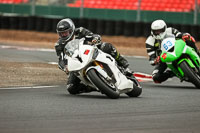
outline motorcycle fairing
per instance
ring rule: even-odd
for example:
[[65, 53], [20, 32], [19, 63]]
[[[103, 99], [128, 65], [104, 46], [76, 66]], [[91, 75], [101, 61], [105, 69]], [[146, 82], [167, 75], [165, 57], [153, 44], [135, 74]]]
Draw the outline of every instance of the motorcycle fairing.
[[[160, 56], [161, 57], [161, 61], [166, 63], [169, 68], [180, 78], [184, 77], [184, 73], [183, 72], [179, 66], [180, 63], [184, 61], [186, 61], [191, 68], [195, 68], [195, 64], [197, 68], [198, 67], [199, 67], [200, 60], [198, 55], [197, 54], [194, 50], [194, 49], [186, 45], [186, 43], [182, 40], [177, 40], [169, 38], [163, 40], [161, 47], [162, 48], [162, 52]], [[179, 58], [184, 54], [188, 55], [189, 58], [184, 58], [179, 60]], [[178, 60], [177, 65], [177, 67], [176, 67], [173, 65], [173, 61], [175, 61]], [[167, 49], [167, 46], [170, 45], [173, 50]], [[165, 45], [165, 49], [164, 47], [163, 45]], [[171, 43], [168, 42], [170, 41]]]
[[123, 75], [117, 67], [117, 66], [116, 62], [114, 58], [108, 54], [104, 53], [100, 50], [99, 49], [99, 53], [97, 57], [96, 56], [96, 61], [98, 61], [106, 64], [110, 67], [112, 72], [113, 72], [114, 76], [115, 77], [117, 82], [115, 83], [116, 87], [120, 90], [124, 90], [126, 88], [133, 88], [133, 82], [131, 80], [127, 79], [125, 75]]
[[[71, 71], [81, 71], [78, 73], [82, 74], [84, 73], [83, 70], [89, 63], [95, 60], [108, 65], [113, 73], [115, 78], [116, 78], [116, 82], [115, 85], [117, 89], [121, 92], [126, 89], [133, 89], [133, 82], [130, 80], [126, 78], [126, 76], [121, 73], [117, 66], [115, 59], [110, 55], [101, 51], [93, 46], [84, 44], [83, 45], [84, 41], [79, 41], [79, 46], [74, 52], [72, 56], [68, 56], [68, 70]], [[88, 68], [87, 68], [86, 72], [90, 69], [94, 68], [95, 69], [105, 78], [109, 78], [108, 77], [107, 73], [101, 68], [92, 66]], [[97, 50], [98, 50], [98, 54], [97, 55]]]

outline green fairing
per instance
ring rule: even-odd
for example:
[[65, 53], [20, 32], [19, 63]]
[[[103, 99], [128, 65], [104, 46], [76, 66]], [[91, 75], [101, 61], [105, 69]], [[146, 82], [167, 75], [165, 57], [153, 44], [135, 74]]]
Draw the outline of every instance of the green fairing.
[[[197, 67], [199, 67], [200, 59], [198, 55], [193, 48], [189, 47], [187, 47], [186, 51], [186, 55], [187, 53], [194, 62]], [[191, 63], [193, 65], [192, 61]], [[192, 66], [194, 67], [196, 66]], [[192, 67], [191, 65], [190, 66]]]
[[[184, 61], [186, 61], [189, 65], [190, 67], [194, 68], [196, 64], [197, 67], [199, 67], [199, 63], [197, 62], [200, 62], [200, 59], [196, 52], [195, 52], [193, 48], [187, 46], [185, 42], [182, 40], [176, 40], [175, 43], [175, 47], [174, 45], [175, 52], [171, 53], [170, 52], [162, 51], [161, 56], [160, 54], [161, 61], [167, 63], [167, 66], [175, 73], [177, 77], [181, 78], [184, 77], [184, 73], [179, 66], [180, 63]], [[192, 62], [190, 59], [184, 58], [180, 60], [177, 64], [177, 66], [176, 68], [173, 64], [172, 66], [172, 62], [178, 59], [183, 53], [185, 53], [189, 55], [192, 60]], [[193, 63], [194, 61], [195, 65]]]
[[184, 58], [180, 60], [177, 64], [179, 65], [181, 62], [186, 61], [189, 65], [190, 67], [194, 68], [195, 67], [191, 60]]
[[183, 74], [182, 70], [180, 71], [178, 66], [178, 71], [177, 68], [176, 68], [171, 64], [167, 64], [167, 65], [176, 75], [176, 76], [180, 78], [184, 76], [184, 72]]

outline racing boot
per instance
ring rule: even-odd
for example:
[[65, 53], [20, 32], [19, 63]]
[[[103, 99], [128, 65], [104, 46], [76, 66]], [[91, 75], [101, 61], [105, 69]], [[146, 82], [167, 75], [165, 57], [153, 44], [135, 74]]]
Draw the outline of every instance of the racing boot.
[[80, 79], [76, 77], [76, 76], [72, 71], [69, 75], [67, 85], [67, 87], [66, 87], [69, 93], [73, 95], [79, 94], [82, 93], [88, 93], [94, 91], [95, 91], [95, 89], [91, 87], [85, 85], [81, 83]]

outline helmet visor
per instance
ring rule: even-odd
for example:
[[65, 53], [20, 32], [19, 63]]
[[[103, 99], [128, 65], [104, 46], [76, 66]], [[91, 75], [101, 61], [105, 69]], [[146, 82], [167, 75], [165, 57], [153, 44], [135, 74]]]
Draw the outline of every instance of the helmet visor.
[[165, 31], [165, 26], [164, 28], [156, 30], [152, 30], [153, 34], [156, 35], [161, 35], [159, 34]]
[[68, 29], [63, 31], [58, 31], [59, 36], [62, 38], [66, 38], [67, 39], [71, 36], [72, 32], [72, 29]]

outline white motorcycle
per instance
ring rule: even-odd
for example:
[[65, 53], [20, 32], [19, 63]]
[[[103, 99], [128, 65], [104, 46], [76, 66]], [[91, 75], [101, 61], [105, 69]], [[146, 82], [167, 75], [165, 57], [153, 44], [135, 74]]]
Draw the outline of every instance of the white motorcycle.
[[69, 42], [68, 43], [65, 47], [65, 57], [68, 61], [68, 65], [67, 68], [69, 72], [74, 72], [76, 76], [80, 79], [82, 83], [93, 88], [97, 91], [102, 92], [100, 93], [104, 94], [110, 98], [115, 99], [119, 98], [120, 94], [125, 93], [130, 97], [138, 97], [142, 92], [142, 88], [140, 84], [134, 76], [132, 76], [128, 77], [123, 74], [124, 73], [123, 68], [120, 68], [117, 64], [114, 58], [110, 55], [104, 52], [97, 48], [97, 46], [95, 45], [84, 44], [85, 37], [81, 39], [75, 39]]

